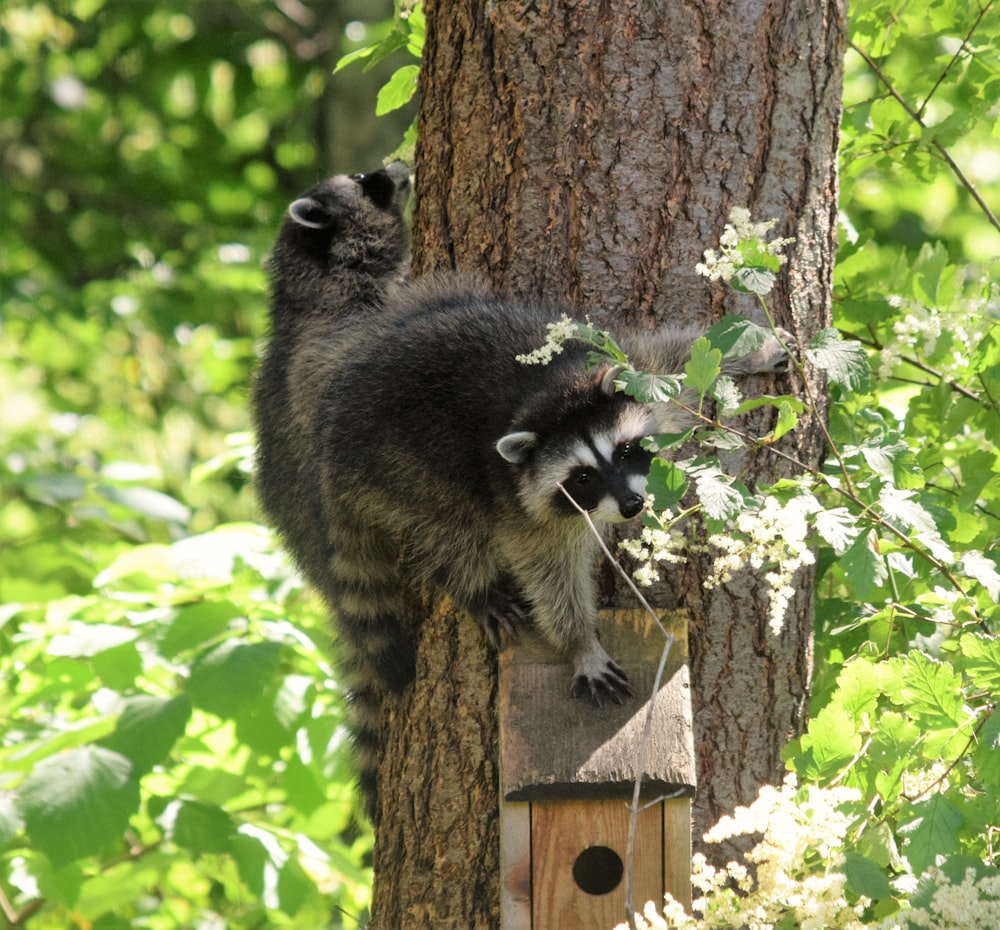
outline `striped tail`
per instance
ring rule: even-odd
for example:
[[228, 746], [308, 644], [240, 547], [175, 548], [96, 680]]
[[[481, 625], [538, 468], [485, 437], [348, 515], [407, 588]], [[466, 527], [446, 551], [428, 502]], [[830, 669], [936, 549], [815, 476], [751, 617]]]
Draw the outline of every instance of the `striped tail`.
[[395, 559], [372, 558], [373, 550], [368, 546], [358, 546], [355, 539], [353, 547], [340, 546], [331, 561], [332, 575], [328, 596], [334, 607], [341, 670], [350, 708], [350, 725], [355, 751], [359, 782], [369, 817], [375, 824], [377, 817], [377, 775], [379, 756], [384, 742], [381, 719], [382, 703], [386, 694], [403, 692], [415, 678], [415, 646], [408, 628], [408, 620], [416, 616], [416, 601], [400, 577]]

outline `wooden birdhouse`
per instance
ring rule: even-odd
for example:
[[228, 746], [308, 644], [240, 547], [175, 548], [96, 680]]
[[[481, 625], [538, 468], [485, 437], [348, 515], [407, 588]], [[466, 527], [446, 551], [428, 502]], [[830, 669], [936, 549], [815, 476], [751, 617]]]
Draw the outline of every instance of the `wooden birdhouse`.
[[502, 654], [500, 663], [501, 833], [501, 930], [608, 930], [625, 919], [630, 813], [638, 767], [642, 765], [641, 810], [635, 824], [633, 867], [633, 903], [638, 910], [650, 899], [661, 905], [666, 890], [690, 909], [691, 801], [695, 786], [694, 759], [685, 614], [678, 612], [664, 622], [674, 638], [656, 694], [653, 689], [665, 641], [659, 630], [646, 631], [648, 617], [642, 611], [608, 611], [599, 620], [602, 644], [625, 670], [637, 696], [623, 704], [598, 707], [570, 696], [565, 663], [544, 647], [521, 643]]

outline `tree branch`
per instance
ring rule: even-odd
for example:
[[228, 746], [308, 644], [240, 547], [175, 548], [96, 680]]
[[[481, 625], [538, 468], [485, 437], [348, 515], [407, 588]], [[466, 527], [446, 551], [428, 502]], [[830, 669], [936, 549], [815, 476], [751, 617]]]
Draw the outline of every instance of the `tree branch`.
[[[966, 176], [942, 144], [933, 138], [930, 144], [937, 150], [959, 181], [969, 192], [991, 224], [1000, 232], [1000, 220], [992, 211], [973, 184]], [[894, 87], [871, 56], [852, 40], [849, 45], [866, 63], [892, 96], [912, 119], [923, 129], [930, 129], [919, 113], [913, 109]]]

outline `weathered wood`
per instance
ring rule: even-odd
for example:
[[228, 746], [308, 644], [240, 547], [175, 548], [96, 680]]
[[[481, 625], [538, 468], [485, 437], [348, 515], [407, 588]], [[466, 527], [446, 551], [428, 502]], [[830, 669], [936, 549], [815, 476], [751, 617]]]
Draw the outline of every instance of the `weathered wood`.
[[612, 703], [601, 707], [570, 696], [571, 672], [565, 661], [543, 644], [522, 643], [502, 653], [500, 667], [501, 796], [508, 800], [568, 800], [580, 798], [631, 798], [645, 732], [647, 708], [652, 699], [654, 709], [645, 756], [642, 793], [643, 799], [678, 793], [692, 794], [696, 782], [687, 658], [686, 615], [674, 611], [666, 620], [674, 638], [657, 694], [651, 694], [665, 642], [660, 631], [645, 632], [649, 617], [640, 611], [604, 611], [599, 622], [603, 645], [627, 673], [637, 697], [620, 705]]
[[500, 901], [501, 930], [532, 930], [531, 804], [524, 802], [501, 802], [500, 831], [501, 850], [500, 855], [501, 878]]
[[692, 820], [690, 799], [679, 799], [675, 801], [666, 801], [663, 805], [663, 891], [668, 892], [690, 912], [692, 899], [691, 876], [692, 844]]

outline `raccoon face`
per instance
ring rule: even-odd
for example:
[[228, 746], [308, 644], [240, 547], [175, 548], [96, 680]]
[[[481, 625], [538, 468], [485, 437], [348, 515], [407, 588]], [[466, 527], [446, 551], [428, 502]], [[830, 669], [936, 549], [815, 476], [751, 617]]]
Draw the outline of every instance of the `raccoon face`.
[[601, 436], [591, 442], [580, 444], [575, 451], [576, 464], [571, 467], [567, 476], [559, 483], [562, 488], [552, 499], [553, 508], [568, 513], [576, 512], [566, 495], [570, 496], [574, 503], [591, 514], [593, 518], [607, 522], [617, 522], [635, 517], [643, 508], [648, 472], [653, 456], [641, 447], [641, 436], [622, 440], [612, 447], [606, 436]]
[[646, 414], [637, 410], [633, 415], [620, 418], [613, 428], [575, 437], [555, 437], [545, 440], [534, 432], [520, 431], [507, 434], [498, 441], [497, 450], [506, 461], [522, 467], [519, 477], [521, 501], [527, 509], [542, 518], [554, 515], [578, 516], [575, 504], [600, 522], [619, 522], [633, 518], [642, 510], [648, 473], [653, 456], [641, 446], [641, 441], [645, 433]]

